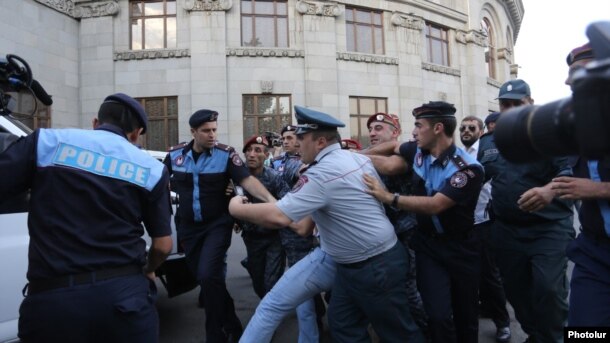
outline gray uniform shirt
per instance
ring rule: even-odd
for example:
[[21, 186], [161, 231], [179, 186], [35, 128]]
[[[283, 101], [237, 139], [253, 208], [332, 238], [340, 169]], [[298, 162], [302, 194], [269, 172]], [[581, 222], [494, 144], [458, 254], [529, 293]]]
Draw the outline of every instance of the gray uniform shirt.
[[365, 173], [380, 178], [368, 157], [341, 149], [338, 143], [326, 147], [316, 156], [315, 163], [301, 176], [290, 193], [277, 202], [278, 208], [293, 221], [298, 221], [311, 214], [321, 235], [320, 243], [323, 250], [333, 257], [336, 262], [345, 264], [362, 261], [386, 251], [393, 247], [397, 241], [394, 229], [384, 212], [383, 204], [365, 192], [366, 186], [362, 180]]

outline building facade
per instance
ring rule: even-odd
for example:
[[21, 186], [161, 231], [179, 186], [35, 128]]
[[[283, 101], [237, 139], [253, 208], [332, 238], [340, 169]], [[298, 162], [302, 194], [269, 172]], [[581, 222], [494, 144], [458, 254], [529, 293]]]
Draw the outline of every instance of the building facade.
[[495, 100], [500, 85], [517, 74], [513, 48], [524, 14], [522, 0], [351, 0], [347, 1], [277, 0], [0, 0], [0, 54], [17, 54], [30, 64], [35, 77], [53, 97], [54, 103], [49, 109], [40, 104], [35, 116], [26, 120], [30, 126], [89, 127], [103, 98], [113, 92], [123, 92], [141, 100], [150, 116], [150, 127], [142, 142], [147, 149], [160, 150], [191, 138], [187, 119], [195, 110], [207, 108], [219, 111], [219, 141], [240, 148], [245, 137], [267, 131], [277, 132], [283, 125], [294, 122], [293, 105], [302, 105], [332, 114], [348, 125], [340, 131], [342, 136], [355, 138], [367, 145], [366, 117], [378, 111], [398, 114], [403, 124], [403, 138], [410, 138], [413, 121], [410, 110], [430, 100], [442, 100], [456, 104], [458, 117], [477, 115], [483, 118], [498, 107]]

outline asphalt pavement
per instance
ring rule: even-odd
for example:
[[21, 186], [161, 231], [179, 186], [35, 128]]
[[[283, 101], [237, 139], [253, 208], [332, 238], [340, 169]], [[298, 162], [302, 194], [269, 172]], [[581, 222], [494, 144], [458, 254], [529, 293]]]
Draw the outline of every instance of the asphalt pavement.
[[[197, 307], [197, 300], [199, 288], [189, 292], [173, 298], [169, 299], [163, 287], [158, 281], [159, 297], [157, 304], [160, 318], [160, 343], [178, 343], [205, 342], [205, 311]], [[233, 234], [232, 244], [229, 250], [227, 261], [228, 265], [227, 280], [228, 289], [233, 298], [238, 316], [245, 326], [253, 314], [258, 303], [259, 299], [253, 291], [250, 278], [245, 269], [241, 266], [240, 262], [246, 255], [246, 250], [242, 239], [238, 234]], [[273, 339], [273, 343], [288, 343], [297, 342], [298, 330], [296, 314], [287, 317], [277, 331]], [[490, 343], [495, 342], [495, 326], [490, 319], [480, 318], [479, 323], [479, 343]], [[513, 335], [511, 342], [523, 342], [526, 337], [515, 320], [513, 311], [509, 308], [511, 319], [511, 328]], [[322, 336], [321, 342], [326, 343], [331, 341], [328, 331], [329, 326], [325, 325], [325, 331]]]

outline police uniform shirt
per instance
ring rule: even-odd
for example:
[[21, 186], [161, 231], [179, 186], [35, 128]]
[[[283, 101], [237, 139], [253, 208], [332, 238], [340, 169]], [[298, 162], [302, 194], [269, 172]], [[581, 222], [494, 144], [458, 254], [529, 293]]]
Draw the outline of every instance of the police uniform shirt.
[[[254, 175], [276, 199], [279, 199], [289, 192], [290, 189], [283, 179], [280, 173], [268, 167], [263, 167], [262, 175]], [[275, 234], [279, 234], [279, 231], [274, 229], [269, 229], [247, 222], [239, 221], [244, 232], [253, 232], [266, 235]], [[254, 203], [261, 203], [262, 201], [245, 191], [245, 194], [248, 198], [249, 202]]]
[[453, 144], [436, 158], [418, 148], [415, 142], [405, 142], [400, 147], [400, 153], [413, 169], [416, 179], [414, 189], [415, 195], [426, 196], [432, 196], [439, 192], [453, 200], [456, 205], [435, 216], [417, 214], [418, 227], [428, 234], [444, 234], [457, 236], [467, 234], [474, 226], [474, 211], [484, 177], [484, 173], [481, 165], [464, 151]]
[[27, 137], [21, 139], [0, 155], [0, 193], [4, 198], [31, 187], [30, 209], [28, 223], [30, 238], [28, 280], [42, 279], [128, 265], [144, 265], [146, 242], [140, 237], [144, 234], [143, 222], [149, 235], [154, 238], [171, 235], [169, 223], [171, 214], [167, 171], [161, 163], [130, 143], [117, 127], [110, 125], [103, 125], [94, 130], [68, 129], [39, 129]]
[[363, 181], [364, 173], [379, 177], [368, 157], [341, 149], [340, 144], [336, 143], [323, 149], [316, 157], [315, 161], [299, 179], [291, 191], [276, 203], [278, 208], [293, 221], [298, 221], [311, 213], [320, 233], [322, 249], [330, 255], [339, 263], [352, 263], [362, 261], [386, 251], [395, 245], [397, 240], [393, 227], [384, 213], [382, 204], [373, 197], [365, 192], [366, 186]]
[[[581, 225], [581, 231], [595, 238], [599, 238], [610, 239], [610, 235], [606, 231], [606, 226], [610, 232], [610, 201], [607, 199], [583, 199], [579, 211], [579, 217]], [[586, 158], [580, 157], [574, 168], [574, 177], [588, 178], [600, 182], [610, 182], [610, 159], [606, 158], [601, 160], [587, 160]], [[599, 176], [599, 180], [593, 179], [591, 169]]]
[[180, 204], [177, 212], [180, 224], [190, 224], [207, 222], [228, 214], [228, 206], [229, 198], [224, 194], [231, 178], [237, 184], [250, 175], [249, 171], [233, 148], [219, 144], [200, 155], [195, 162], [192, 149], [194, 140], [189, 143], [181, 145], [171, 150], [164, 161], [170, 172], [172, 190], [178, 194]]
[[279, 172], [280, 172], [285, 182], [291, 187], [295, 184], [298, 179], [300, 170], [303, 164], [301, 160], [299, 155], [288, 154], [284, 154], [280, 159], [275, 160], [273, 164], [273, 168]]
[[496, 147], [493, 135], [486, 134], [481, 137], [478, 158], [485, 169], [485, 176], [487, 180], [491, 179], [492, 191], [491, 190], [493, 212], [497, 218], [508, 222], [519, 223], [526, 225], [561, 219], [572, 216], [572, 201], [554, 198], [551, 203], [540, 210], [533, 212], [525, 212], [520, 209], [518, 203], [520, 196], [531, 188], [545, 186], [555, 177], [572, 175], [572, 170], [568, 158], [564, 157], [549, 159], [544, 159], [534, 162], [516, 164], [505, 160]]

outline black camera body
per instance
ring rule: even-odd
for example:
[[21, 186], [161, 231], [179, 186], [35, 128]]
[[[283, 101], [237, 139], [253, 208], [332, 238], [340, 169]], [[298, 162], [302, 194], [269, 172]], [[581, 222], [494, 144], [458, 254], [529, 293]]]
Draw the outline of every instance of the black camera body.
[[277, 133], [268, 131], [265, 132], [265, 137], [269, 143], [269, 147], [281, 147], [282, 145], [282, 136]]
[[573, 96], [539, 106], [523, 106], [512, 109], [502, 114], [497, 122], [494, 136], [497, 147], [506, 159], [515, 162], [526, 162], [538, 160], [542, 157], [577, 155], [595, 159], [610, 155], [610, 22], [597, 22], [589, 25], [586, 32], [596, 58], [574, 74], [572, 82]]

